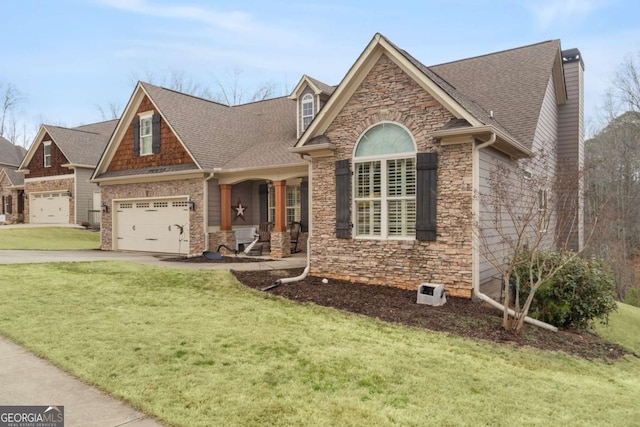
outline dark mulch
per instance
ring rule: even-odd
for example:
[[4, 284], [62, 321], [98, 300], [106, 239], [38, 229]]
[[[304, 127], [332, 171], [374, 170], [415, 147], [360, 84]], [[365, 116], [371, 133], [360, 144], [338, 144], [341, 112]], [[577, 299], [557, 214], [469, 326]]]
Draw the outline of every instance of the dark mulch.
[[[416, 304], [417, 291], [405, 290], [391, 287], [370, 285], [333, 280], [326, 284], [321, 283], [322, 278], [309, 276], [305, 280], [276, 287], [267, 292], [303, 303], [309, 302], [404, 325], [449, 333], [464, 337], [489, 341], [496, 343], [517, 346], [530, 346], [545, 350], [560, 351], [590, 359], [599, 358], [614, 360], [630, 353], [620, 346], [606, 341], [589, 331], [563, 331], [556, 333], [529, 325], [525, 325], [522, 335], [518, 336], [508, 333], [501, 327], [502, 313], [487, 304], [475, 303], [468, 299], [449, 297], [445, 305], [438, 307]], [[301, 273], [302, 269], [258, 271], [232, 271], [236, 278], [248, 287], [259, 289], [274, 283], [278, 278], [296, 276]]]
[[221, 260], [212, 260], [203, 256], [191, 257], [181, 257], [163, 258], [162, 261], [173, 262], [196, 263], [247, 263], [264, 262], [265, 259], [256, 258], [244, 256], [234, 256], [232, 255], [228, 256], [224, 255]]

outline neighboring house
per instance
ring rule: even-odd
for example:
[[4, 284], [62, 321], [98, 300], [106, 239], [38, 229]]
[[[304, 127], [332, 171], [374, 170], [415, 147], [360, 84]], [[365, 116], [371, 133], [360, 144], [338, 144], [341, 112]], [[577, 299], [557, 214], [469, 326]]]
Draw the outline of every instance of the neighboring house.
[[23, 219], [24, 202], [23, 197], [23, 177], [15, 172], [19, 166], [26, 153], [26, 149], [20, 146], [15, 145], [1, 136], [0, 139], [0, 223], [12, 223], [21, 222]]
[[[311, 275], [414, 289], [422, 282], [443, 284], [450, 295], [470, 297], [475, 286], [490, 279], [493, 271], [483, 261], [474, 242], [473, 218], [485, 216], [474, 195], [488, 190], [487, 178], [493, 164], [511, 164], [544, 147], [552, 149], [564, 166], [580, 170], [583, 149], [582, 112], [582, 61], [577, 50], [561, 51], [560, 42], [555, 40], [430, 67], [425, 66], [377, 33], [304, 133], [292, 151], [311, 157], [311, 250], [310, 256]], [[578, 231], [575, 236], [575, 247], [581, 245]]]
[[235, 229], [253, 227], [270, 221], [273, 225], [270, 248], [272, 257], [289, 256], [289, 238], [287, 227], [295, 220], [307, 225], [307, 163], [289, 151], [296, 141], [296, 101], [285, 97], [231, 107], [145, 83], [139, 81], [91, 179], [100, 186], [105, 210], [102, 217], [101, 249], [106, 250], [148, 251], [197, 255], [206, 250], [215, 250], [222, 244], [233, 247], [235, 243]]
[[10, 224], [23, 222], [24, 204], [24, 176], [13, 169], [8, 167], [0, 168], [0, 223], [5, 223]]
[[99, 210], [99, 187], [88, 181], [118, 121], [112, 120], [71, 128], [47, 125], [42, 125], [22, 162], [18, 171], [24, 175], [24, 189], [27, 201], [24, 214], [24, 221], [30, 223], [63, 224], [78, 224], [95, 222], [90, 212]]

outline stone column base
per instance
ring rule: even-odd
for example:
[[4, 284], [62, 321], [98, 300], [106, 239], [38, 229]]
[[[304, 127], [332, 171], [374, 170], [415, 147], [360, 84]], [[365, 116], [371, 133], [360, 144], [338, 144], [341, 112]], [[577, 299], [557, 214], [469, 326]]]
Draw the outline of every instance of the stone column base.
[[[209, 234], [209, 251], [213, 251], [215, 252], [220, 245], [225, 245], [233, 249], [235, 248], [235, 232], [231, 230], [226, 231], [220, 231], [214, 232]], [[220, 253], [223, 254], [229, 254], [234, 252], [228, 250], [224, 248], [221, 248]]]
[[291, 256], [290, 236], [290, 232], [271, 232], [271, 242], [270, 240], [271, 250], [270, 255], [274, 258], [282, 258]]

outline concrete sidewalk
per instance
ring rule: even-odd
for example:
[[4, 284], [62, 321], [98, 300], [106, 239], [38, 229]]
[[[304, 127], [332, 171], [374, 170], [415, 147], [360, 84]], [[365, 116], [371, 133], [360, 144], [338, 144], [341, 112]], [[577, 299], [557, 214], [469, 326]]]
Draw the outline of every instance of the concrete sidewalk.
[[85, 427], [114, 427], [118, 426], [145, 427], [162, 426], [162, 424], [106, 394], [91, 387], [54, 366], [49, 362], [39, 358], [5, 338], [0, 336], [0, 405], [55, 405], [64, 406], [65, 427], [80, 426]]

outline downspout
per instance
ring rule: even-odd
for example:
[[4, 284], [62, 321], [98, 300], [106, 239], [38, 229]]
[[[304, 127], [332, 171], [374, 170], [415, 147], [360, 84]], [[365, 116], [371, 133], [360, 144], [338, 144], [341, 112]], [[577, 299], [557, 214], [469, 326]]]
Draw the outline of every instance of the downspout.
[[310, 243], [312, 236], [312, 199], [311, 195], [312, 183], [312, 160], [305, 158], [303, 154], [300, 154], [301, 159], [308, 163], [308, 195], [307, 193], [308, 201], [308, 224], [309, 222], [307, 241], [307, 263], [305, 268], [299, 276], [279, 279], [274, 283], [273, 287], [280, 285], [304, 280], [308, 275], [310, 271]]
[[[509, 315], [515, 316], [514, 310], [510, 308], [506, 309], [504, 305], [494, 300], [487, 295], [480, 292], [479, 275], [479, 248], [477, 235], [473, 232], [473, 248], [472, 253], [473, 273], [472, 277], [474, 297], [480, 300], [488, 303], [492, 306], [502, 311], [508, 310]], [[473, 214], [474, 218], [479, 218], [479, 201], [477, 195], [479, 192], [479, 162], [480, 158], [479, 156], [480, 150], [490, 146], [496, 142], [496, 135], [493, 131], [489, 140], [478, 145], [473, 144], [473, 153], [472, 166], [474, 195], [473, 200]], [[556, 332], [559, 330], [554, 326], [549, 324], [527, 316], [524, 321], [541, 328]]]
[[204, 180], [204, 193], [205, 197], [203, 205], [203, 219], [205, 250], [209, 250], [209, 236], [208, 227], [209, 223], [208, 218], [208, 200], [209, 196], [208, 187], [208, 181], [214, 177], [216, 172], [220, 168], [216, 168], [213, 172], [208, 172], [208, 176]]

